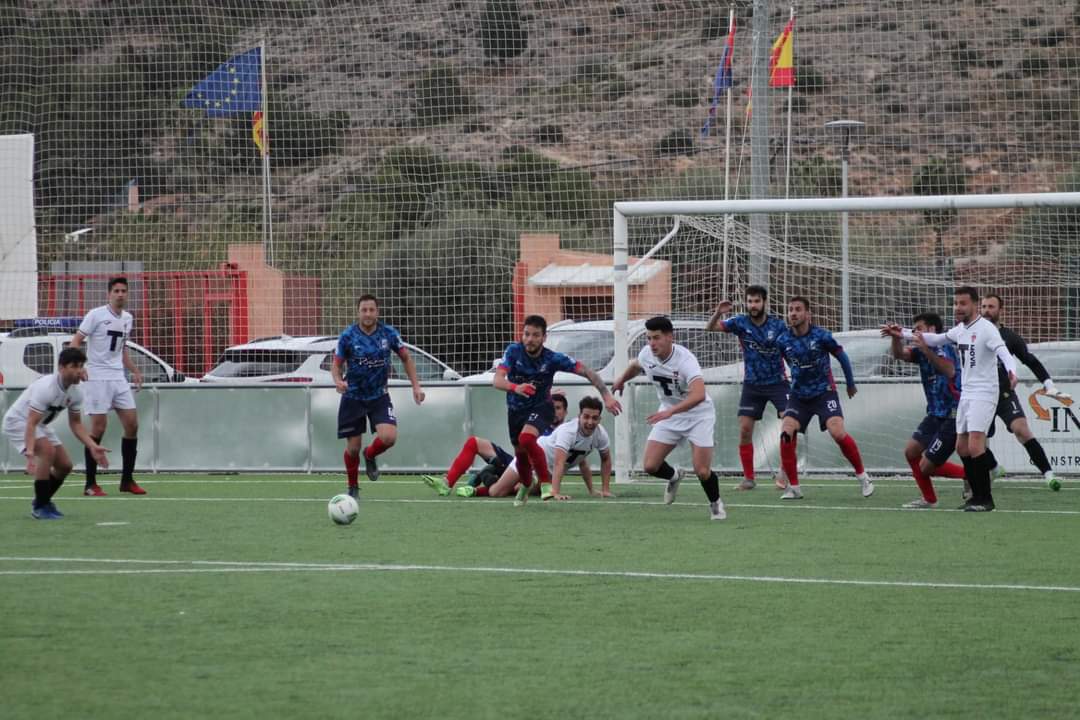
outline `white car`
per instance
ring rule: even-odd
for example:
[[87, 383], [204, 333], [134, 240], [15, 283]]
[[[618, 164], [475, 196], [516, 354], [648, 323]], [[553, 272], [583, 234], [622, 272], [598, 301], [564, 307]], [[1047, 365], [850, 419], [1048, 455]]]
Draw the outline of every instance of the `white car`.
[[[48, 321], [55, 320], [42, 318], [44, 324], [21, 327], [6, 333], [0, 333], [0, 386], [15, 387], [25, 387], [41, 376], [55, 371], [58, 353], [68, 346], [77, 327], [77, 319], [70, 325]], [[128, 355], [141, 371], [144, 384], [158, 384], [196, 382], [176, 370], [161, 358], [139, 344], [127, 341]]]
[[[569, 355], [597, 372], [605, 382], [610, 383], [615, 380], [614, 345], [614, 320], [576, 322], [568, 320], [549, 325], [544, 347]], [[720, 377], [714, 378], [710, 371], [738, 362], [741, 356], [737, 339], [727, 333], [706, 331], [707, 318], [683, 319], [672, 318], [675, 342], [685, 346], [696, 356], [707, 380], [724, 379]], [[645, 320], [630, 320], [628, 324], [628, 357], [634, 359], [646, 343]], [[491, 384], [499, 359], [495, 359], [491, 371], [467, 377], [462, 381], [471, 384]], [[555, 377], [555, 384], [585, 382], [574, 374], [559, 372]]]
[[[238, 384], [259, 383], [293, 383], [323, 385], [333, 385], [331, 369], [338, 336], [315, 336], [299, 337], [277, 336], [230, 347], [223, 351], [215, 366], [201, 378], [201, 382]], [[408, 349], [415, 363], [419, 380], [423, 382], [456, 381], [461, 377], [457, 372], [428, 353], [408, 343], [403, 343]], [[402, 385], [408, 383], [400, 357], [391, 353], [393, 367], [390, 377], [390, 385]]]

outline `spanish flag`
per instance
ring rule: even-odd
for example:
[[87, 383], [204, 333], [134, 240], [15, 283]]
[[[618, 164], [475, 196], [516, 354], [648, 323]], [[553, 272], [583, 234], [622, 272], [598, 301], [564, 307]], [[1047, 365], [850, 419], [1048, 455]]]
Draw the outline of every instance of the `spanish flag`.
[[252, 137], [260, 152], [263, 157], [268, 156], [268, 138], [264, 121], [263, 114], [261, 111], [255, 111], [252, 116]]
[[793, 61], [793, 46], [792, 37], [795, 20], [793, 16], [786, 25], [782, 33], [773, 44], [769, 61], [769, 87], [793, 87], [795, 83], [795, 75]]

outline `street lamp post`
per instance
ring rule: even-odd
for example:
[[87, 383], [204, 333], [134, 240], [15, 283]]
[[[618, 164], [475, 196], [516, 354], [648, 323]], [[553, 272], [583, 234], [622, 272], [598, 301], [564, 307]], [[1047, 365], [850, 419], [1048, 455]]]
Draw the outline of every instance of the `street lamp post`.
[[[841, 217], [841, 248], [842, 282], [841, 292], [842, 298], [842, 330], [846, 331], [850, 330], [850, 279], [849, 256], [849, 217], [847, 211], [843, 211]], [[850, 140], [851, 134], [860, 130], [865, 126], [864, 122], [851, 120], [836, 120], [825, 123], [825, 129], [840, 132], [842, 168], [842, 197], [846, 198], [848, 194], [848, 169], [850, 153]]]

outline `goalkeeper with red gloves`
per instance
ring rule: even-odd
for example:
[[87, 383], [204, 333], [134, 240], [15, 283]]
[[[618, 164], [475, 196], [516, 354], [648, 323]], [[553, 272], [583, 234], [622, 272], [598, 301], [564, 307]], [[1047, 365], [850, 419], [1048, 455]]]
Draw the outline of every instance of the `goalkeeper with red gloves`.
[[547, 331], [546, 319], [538, 315], [529, 315], [524, 319], [521, 341], [509, 345], [496, 369], [493, 384], [495, 388], [507, 393], [509, 435], [515, 451], [522, 493], [531, 486], [533, 470], [541, 484], [551, 482], [545, 453], [536, 440], [550, 430], [554, 421], [554, 408], [551, 393], [555, 373], [560, 371], [572, 373], [585, 377], [600, 393], [607, 410], [616, 416], [621, 410], [621, 406], [596, 372], [570, 356], [544, 347]]

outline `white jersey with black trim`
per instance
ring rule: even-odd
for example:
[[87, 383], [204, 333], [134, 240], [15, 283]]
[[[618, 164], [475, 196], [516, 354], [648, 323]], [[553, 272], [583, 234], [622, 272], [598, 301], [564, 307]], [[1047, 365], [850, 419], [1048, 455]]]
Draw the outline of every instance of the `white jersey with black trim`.
[[611, 447], [608, 432], [599, 424], [590, 435], [584, 435], [580, 430], [578, 417], [558, 426], [551, 434], [540, 437], [536, 443], [544, 450], [550, 468], [554, 468], [556, 449], [561, 449], [567, 453], [567, 468], [593, 451], [604, 452]]
[[[648, 345], [644, 346], [636, 359], [648, 378], [656, 384], [656, 390], [662, 408], [666, 409], [674, 406], [687, 397], [691, 381], [703, 377], [698, 360], [685, 346], [673, 344], [671, 352], [667, 358], [661, 359], [655, 356]], [[712, 415], [715, 411], [711, 398], [706, 394], [704, 401], [687, 411], [686, 415]]]
[[123, 353], [133, 328], [133, 316], [124, 309], [117, 316], [109, 305], [103, 305], [88, 312], [77, 330], [86, 337], [87, 371], [89, 380], [126, 380], [123, 360]]
[[81, 391], [75, 383], [65, 388], [61, 385], [58, 373], [53, 373], [38, 378], [28, 386], [4, 415], [4, 425], [9, 427], [19, 425], [25, 426], [29, 418], [30, 409], [43, 413], [41, 424], [48, 425], [65, 410], [81, 413], [82, 401]]
[[960, 363], [958, 369], [961, 374], [961, 398], [991, 401], [997, 403], [999, 392], [998, 363], [997, 354], [999, 348], [1006, 347], [997, 327], [987, 319], [981, 317], [969, 324], [960, 323], [945, 333], [949, 340], [957, 345]]

